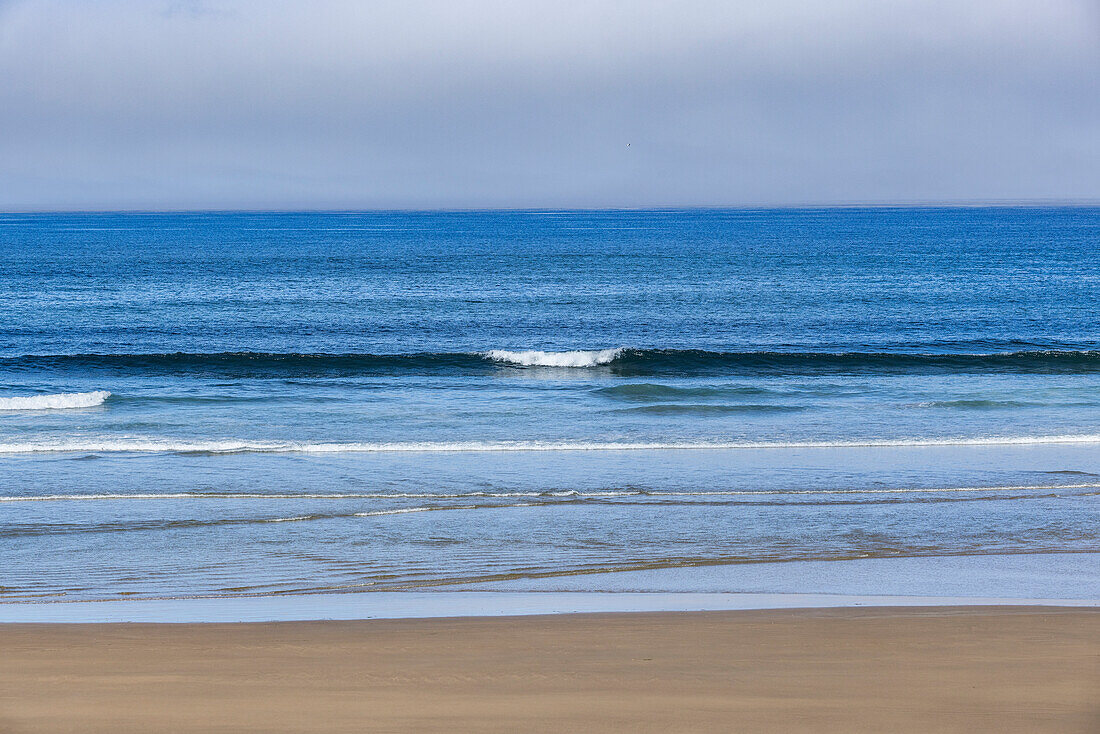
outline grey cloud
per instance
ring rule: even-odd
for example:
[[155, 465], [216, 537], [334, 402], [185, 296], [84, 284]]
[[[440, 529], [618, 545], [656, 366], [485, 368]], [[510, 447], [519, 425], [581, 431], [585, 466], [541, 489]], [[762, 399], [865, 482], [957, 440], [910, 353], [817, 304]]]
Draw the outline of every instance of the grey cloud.
[[277, 2], [40, 1], [0, 4], [0, 209], [111, 208], [606, 206], [831, 203], [947, 200], [1100, 199], [1100, 18], [1092, 2], [690, 2]]

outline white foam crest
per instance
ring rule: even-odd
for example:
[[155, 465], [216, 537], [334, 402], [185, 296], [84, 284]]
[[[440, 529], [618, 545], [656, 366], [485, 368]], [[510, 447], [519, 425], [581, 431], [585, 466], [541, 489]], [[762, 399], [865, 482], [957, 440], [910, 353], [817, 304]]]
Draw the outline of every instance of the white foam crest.
[[839, 449], [921, 447], [950, 447], [1061, 444], [1100, 444], [1100, 433], [1079, 435], [1009, 436], [852, 441], [758, 442], [589, 442], [585, 441], [439, 442], [346, 442], [312, 443], [292, 441], [273, 442], [233, 440], [198, 441], [179, 441], [167, 439], [121, 439], [46, 442], [34, 441], [0, 443], [0, 454], [33, 453], [197, 453], [220, 454], [251, 453], [329, 454], [338, 453], [479, 453], [502, 452], [611, 451], [799, 449]]
[[69, 409], [94, 407], [100, 405], [112, 394], [107, 391], [100, 390], [91, 392], [51, 394], [0, 398], [0, 411], [24, 411]]
[[352, 516], [359, 517], [364, 517], [390, 515], [423, 512], [439, 508], [428, 507], [417, 507], [375, 511], [355, 513]]
[[557, 367], [566, 368], [583, 368], [609, 364], [621, 355], [623, 348], [614, 348], [601, 350], [582, 350], [559, 352], [552, 352], [532, 350], [524, 351], [492, 350], [484, 354], [487, 358], [494, 361], [525, 366]]

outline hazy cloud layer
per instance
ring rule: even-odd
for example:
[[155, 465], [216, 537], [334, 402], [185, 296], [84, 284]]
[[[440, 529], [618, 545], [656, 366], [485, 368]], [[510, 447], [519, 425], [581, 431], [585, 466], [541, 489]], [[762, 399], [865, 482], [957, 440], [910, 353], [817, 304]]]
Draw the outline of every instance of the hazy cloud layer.
[[749, 2], [503, 2], [471, 1], [153, 2], [138, 0], [0, 0], [0, 209], [577, 206], [704, 205], [1027, 199], [1100, 199], [1100, 10], [1095, 0]]

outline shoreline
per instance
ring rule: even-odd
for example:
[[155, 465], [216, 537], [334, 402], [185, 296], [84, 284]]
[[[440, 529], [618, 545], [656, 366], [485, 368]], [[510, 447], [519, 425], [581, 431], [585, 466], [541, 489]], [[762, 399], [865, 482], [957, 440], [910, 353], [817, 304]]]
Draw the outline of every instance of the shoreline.
[[103, 733], [243, 731], [292, 732], [720, 731], [909, 732], [1088, 732], [1100, 721], [1095, 695], [1100, 685], [1100, 611], [1093, 609], [940, 606], [632, 614], [584, 614], [514, 617], [292, 622], [249, 624], [0, 624], [0, 730], [25, 733], [68, 731]]
[[789, 593], [710, 592], [526, 591], [380, 591], [320, 594], [132, 600], [24, 602], [0, 603], [0, 627], [25, 624], [81, 625], [96, 624], [240, 624], [373, 621], [384, 620], [503, 618], [605, 614], [656, 614], [880, 608], [994, 608], [1085, 609], [1100, 608], [1100, 599], [1063, 599]]
[[90, 600], [70, 599], [25, 599], [0, 602], [0, 623], [38, 622], [67, 623], [147, 622], [152, 623], [246, 622], [516, 616], [548, 614], [716, 611], [763, 609], [889, 606], [1100, 606], [1100, 553], [1050, 553], [751, 563], [698, 566], [478, 582], [458, 586], [397, 590], [352, 590], [256, 595], [194, 596]]

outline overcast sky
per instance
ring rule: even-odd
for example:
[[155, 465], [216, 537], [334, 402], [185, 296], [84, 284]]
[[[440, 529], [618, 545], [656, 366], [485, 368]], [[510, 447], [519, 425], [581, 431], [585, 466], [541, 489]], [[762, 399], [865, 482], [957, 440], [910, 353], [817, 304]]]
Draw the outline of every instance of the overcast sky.
[[185, 2], [142, 0], [0, 0], [0, 210], [70, 209], [567, 207], [1025, 200], [1100, 201], [1100, 1], [1046, 0], [665, 2], [412, 0], [358, 3], [350, 0]]

